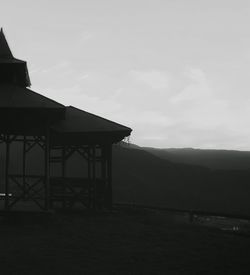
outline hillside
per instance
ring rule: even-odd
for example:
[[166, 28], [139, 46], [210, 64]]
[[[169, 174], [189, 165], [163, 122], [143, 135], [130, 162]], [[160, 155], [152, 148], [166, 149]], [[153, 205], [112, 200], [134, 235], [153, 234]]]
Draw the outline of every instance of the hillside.
[[125, 148], [122, 146], [114, 146], [114, 193], [116, 201], [169, 207], [173, 208], [190, 209], [240, 214], [249, 214], [250, 202], [249, 203], [250, 191], [250, 172], [242, 170], [212, 170], [198, 166], [174, 163], [155, 156], [150, 153], [140, 149]]
[[163, 159], [178, 163], [183, 163], [195, 165], [199, 165], [207, 167], [213, 169], [224, 169], [229, 170], [227, 169], [245, 170], [250, 169], [250, 151], [222, 150], [208, 150], [202, 149], [184, 148], [176, 149], [178, 148], [161, 149], [146, 147], [142, 147], [141, 149], [145, 150]]

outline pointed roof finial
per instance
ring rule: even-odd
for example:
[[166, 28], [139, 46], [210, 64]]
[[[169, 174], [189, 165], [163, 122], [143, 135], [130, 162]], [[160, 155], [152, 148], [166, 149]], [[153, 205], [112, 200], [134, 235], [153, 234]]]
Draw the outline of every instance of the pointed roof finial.
[[1, 28], [0, 35], [0, 58], [6, 58], [10, 59], [14, 58], [12, 54], [6, 39], [4, 34], [3, 32], [3, 28]]

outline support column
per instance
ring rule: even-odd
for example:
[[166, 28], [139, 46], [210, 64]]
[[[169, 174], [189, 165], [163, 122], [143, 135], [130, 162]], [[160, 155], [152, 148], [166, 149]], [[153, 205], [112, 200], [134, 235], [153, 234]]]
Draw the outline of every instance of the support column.
[[106, 150], [105, 146], [102, 146], [101, 149], [101, 168], [102, 173], [101, 175], [102, 179], [106, 184], [107, 176], [107, 163]]
[[96, 209], [97, 204], [96, 203], [97, 196], [96, 183], [96, 151], [95, 144], [92, 148], [92, 179], [93, 183], [92, 181], [93, 187], [93, 209]]
[[88, 171], [88, 195], [89, 197], [88, 208], [91, 208], [92, 204], [92, 185], [91, 170], [92, 170], [91, 167], [91, 150], [89, 146], [88, 145], [87, 151], [88, 157], [88, 161], [87, 159], [88, 163], [87, 165]]
[[112, 181], [112, 144], [111, 144], [107, 146], [107, 205], [108, 209], [112, 209], [113, 202], [113, 198]]
[[66, 172], [66, 150], [65, 145], [63, 145], [62, 150], [62, 170], [63, 186], [63, 199], [62, 206], [64, 210], [66, 207], [66, 184], [65, 180]]
[[6, 146], [5, 169], [5, 210], [9, 210], [9, 161], [10, 155], [9, 157], [10, 151], [10, 139], [9, 135], [6, 135]]
[[23, 198], [25, 201], [27, 197], [26, 190], [26, 136], [23, 136], [23, 160], [22, 175], [23, 192]]
[[46, 211], [49, 210], [50, 206], [50, 196], [49, 192], [50, 184], [49, 186], [50, 174], [50, 167], [49, 163], [50, 153], [50, 133], [48, 125], [46, 128], [46, 132], [44, 144], [45, 145], [44, 148], [44, 176], [45, 174], [44, 181], [44, 197], [45, 195], [44, 202], [44, 207]]
[[107, 155], [106, 148], [105, 146], [101, 146], [101, 177], [102, 183], [103, 185], [101, 191], [102, 189], [102, 202], [103, 202], [102, 206], [103, 208], [103, 204], [107, 204], [106, 201], [106, 193], [107, 181]]

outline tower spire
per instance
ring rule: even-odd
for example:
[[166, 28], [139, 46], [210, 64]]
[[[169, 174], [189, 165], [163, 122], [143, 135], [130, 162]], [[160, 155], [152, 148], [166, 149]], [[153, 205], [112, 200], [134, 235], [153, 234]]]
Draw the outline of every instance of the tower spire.
[[0, 30], [0, 83], [6, 83], [26, 87], [31, 85], [30, 82], [27, 66], [26, 62], [15, 58], [12, 54], [2, 28]]
[[7, 41], [4, 34], [3, 29], [4, 28], [1, 28], [0, 35], [0, 58], [8, 59], [12, 59], [14, 58], [10, 49]]

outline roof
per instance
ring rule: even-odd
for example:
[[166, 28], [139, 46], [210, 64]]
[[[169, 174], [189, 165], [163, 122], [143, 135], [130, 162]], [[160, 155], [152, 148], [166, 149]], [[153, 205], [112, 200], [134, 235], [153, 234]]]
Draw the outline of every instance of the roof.
[[17, 59], [14, 57], [11, 51], [5, 36], [2, 28], [1, 27], [0, 34], [0, 63], [26, 63], [25, 61]]
[[20, 60], [15, 58], [9, 59], [11, 58], [5, 58], [0, 56], [0, 63], [7, 64], [26, 64], [26, 61]]
[[0, 108], [33, 108], [31, 109], [38, 108], [66, 108], [61, 104], [57, 102], [39, 94], [27, 88], [13, 85], [9, 84], [0, 84]]
[[59, 120], [64, 119], [65, 112], [65, 108], [63, 105], [56, 102], [48, 98], [36, 93], [31, 90], [24, 87], [17, 86], [9, 84], [0, 84], [0, 133], [8, 133], [20, 135], [44, 135], [46, 130], [46, 125], [55, 121]]
[[26, 88], [30, 83], [26, 62], [15, 58], [12, 54], [2, 29], [0, 31], [0, 128], [8, 132], [13, 131], [17, 132], [24, 129], [42, 128], [44, 123], [47, 125], [48, 121], [53, 123], [51, 128], [56, 142], [70, 142], [74, 143], [91, 142], [102, 142], [105, 140], [110, 143], [122, 140], [125, 137], [130, 135], [132, 129], [122, 125], [98, 116], [76, 108], [72, 106], [67, 107], [57, 102]]
[[0, 34], [0, 58], [10, 59], [14, 58], [8, 44], [4, 34], [3, 31], [3, 30], [1, 27]]
[[103, 132], [107, 133], [118, 132], [123, 132], [125, 137], [131, 134], [132, 129], [128, 127], [122, 125], [93, 114], [76, 108], [72, 106], [67, 106], [65, 114], [65, 120], [59, 121], [52, 127], [53, 130], [60, 133], [98, 133]]
[[16, 59], [13, 55], [10, 49], [7, 41], [3, 32], [3, 30], [1, 27], [0, 34], [0, 75], [1, 75], [3, 79], [0, 80], [2, 83], [4, 78], [4, 83], [8, 78], [8, 81], [13, 83], [14, 80], [20, 86], [28, 87], [31, 85], [28, 71], [26, 62], [22, 60]]

